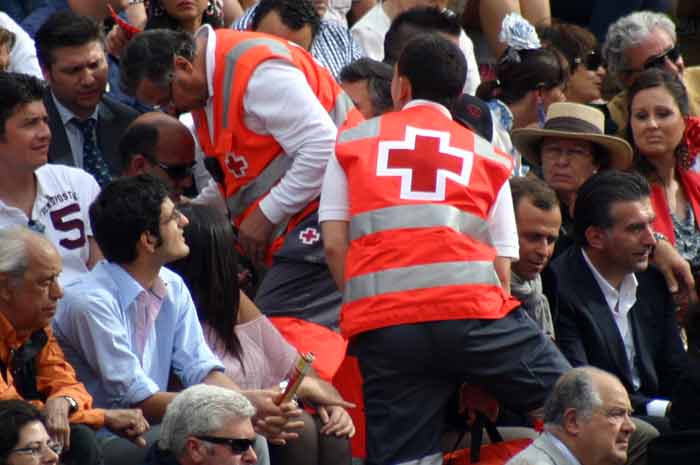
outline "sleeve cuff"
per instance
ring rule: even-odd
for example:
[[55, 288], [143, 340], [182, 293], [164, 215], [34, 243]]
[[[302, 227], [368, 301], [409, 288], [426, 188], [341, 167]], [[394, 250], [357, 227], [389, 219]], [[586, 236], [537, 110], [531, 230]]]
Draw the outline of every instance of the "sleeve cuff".
[[276, 225], [281, 223], [286, 216], [285, 214], [276, 202], [271, 197], [269, 193], [265, 198], [262, 199], [258, 205], [261, 211], [266, 218], [272, 223]]
[[665, 417], [666, 411], [670, 401], [666, 400], [656, 399], [651, 401], [646, 404], [646, 411], [647, 415], [657, 417]]
[[120, 405], [123, 405], [128, 408], [129, 407], [140, 403], [151, 396], [160, 391], [159, 387], [154, 381], [149, 378], [142, 379], [144, 380], [139, 380], [133, 385], [129, 389], [124, 398], [124, 402], [120, 402]]
[[519, 246], [493, 244], [498, 256], [511, 259], [516, 262], [519, 258]]

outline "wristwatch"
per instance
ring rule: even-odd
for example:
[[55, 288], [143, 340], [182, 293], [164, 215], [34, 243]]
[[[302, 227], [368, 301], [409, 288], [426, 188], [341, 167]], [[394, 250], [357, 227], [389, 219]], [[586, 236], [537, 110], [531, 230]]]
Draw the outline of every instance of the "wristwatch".
[[72, 398], [68, 396], [64, 396], [64, 398], [69, 404], [69, 414], [72, 414], [78, 411], [78, 403]]

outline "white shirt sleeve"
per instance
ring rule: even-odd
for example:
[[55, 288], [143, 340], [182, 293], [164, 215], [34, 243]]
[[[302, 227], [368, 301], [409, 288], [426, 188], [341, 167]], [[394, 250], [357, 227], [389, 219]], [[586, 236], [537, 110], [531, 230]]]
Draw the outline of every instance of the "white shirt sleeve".
[[293, 158], [293, 164], [280, 181], [259, 204], [264, 215], [274, 224], [278, 224], [287, 217], [296, 213], [320, 194], [322, 181], [327, 162], [334, 148], [337, 130], [327, 111], [321, 105], [302, 72], [289, 62], [282, 60], [267, 60], [259, 65], [250, 78], [244, 97], [244, 121], [247, 127], [254, 132], [273, 136], [287, 155]]
[[214, 180], [210, 179], [208, 183], [191, 202], [195, 204], [211, 206], [225, 215], [228, 215], [227, 207], [224, 199], [218, 186]]
[[481, 82], [478, 66], [475, 56], [473, 43], [463, 30], [460, 30], [459, 46], [465, 56], [467, 63], [467, 74], [464, 88], [464, 92], [471, 95], [475, 95], [477, 89]]
[[647, 415], [651, 416], [660, 417], [665, 417], [667, 408], [670, 401], [661, 399], [654, 399], [646, 404], [646, 411]]
[[32, 38], [10, 17], [5, 12], [0, 12], [0, 26], [14, 33], [15, 35], [15, 42], [10, 54], [10, 65], [8, 71], [32, 75], [42, 80], [44, 79], [36, 54], [35, 44]]
[[516, 260], [519, 258], [519, 246], [516, 221], [515, 217], [510, 186], [508, 181], [502, 187], [491, 210], [489, 217], [489, 230], [493, 244], [498, 256], [503, 257], [507, 257]]
[[318, 210], [319, 222], [336, 220], [341, 221], [349, 221], [350, 216], [349, 213], [348, 188], [347, 177], [334, 153], [329, 160], [324, 177], [319, 208]]

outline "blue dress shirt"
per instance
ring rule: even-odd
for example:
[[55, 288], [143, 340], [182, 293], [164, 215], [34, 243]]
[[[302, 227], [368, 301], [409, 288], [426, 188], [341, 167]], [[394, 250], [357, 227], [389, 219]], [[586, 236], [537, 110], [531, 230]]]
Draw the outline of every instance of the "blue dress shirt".
[[223, 371], [224, 367], [207, 345], [188, 289], [180, 277], [166, 268], [161, 269], [159, 276], [165, 285], [167, 292], [156, 320], [146, 339], [142, 363], [135, 351], [135, 319], [138, 295], [145, 289], [120, 266], [103, 260], [81, 278], [67, 286], [53, 323], [54, 332], [68, 360], [77, 371], [78, 379], [83, 382], [94, 399], [95, 408], [126, 408], [138, 404], [159, 391], [166, 391], [171, 367], [185, 387], [199, 383], [213, 370]]

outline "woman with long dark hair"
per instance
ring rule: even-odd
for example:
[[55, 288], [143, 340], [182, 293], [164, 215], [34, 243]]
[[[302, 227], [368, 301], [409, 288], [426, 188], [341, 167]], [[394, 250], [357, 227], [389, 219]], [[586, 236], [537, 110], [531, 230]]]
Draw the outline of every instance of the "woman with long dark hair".
[[[200, 205], [190, 204], [181, 206], [181, 211], [190, 221], [184, 232], [191, 253], [187, 257], [170, 264], [170, 268], [182, 276], [190, 290], [209, 345], [225, 364], [225, 373], [244, 389], [261, 389], [276, 386], [287, 377], [297, 358], [297, 351], [287, 343], [271, 323], [238, 288], [237, 257], [234, 247], [234, 234], [230, 223], [218, 210]], [[271, 462], [277, 465], [290, 464], [350, 464], [351, 458], [348, 438], [354, 434], [355, 428], [349, 415], [341, 405], [352, 405], [344, 402], [333, 386], [313, 375], [305, 377], [297, 394], [299, 400], [316, 408], [316, 415], [303, 414], [304, 427], [299, 433], [299, 437], [282, 446], [270, 445]]]

